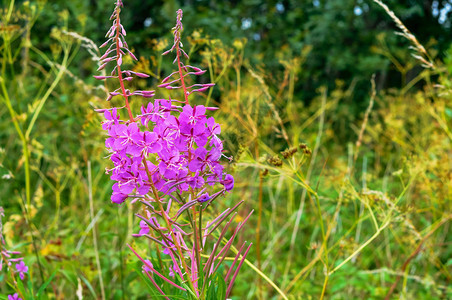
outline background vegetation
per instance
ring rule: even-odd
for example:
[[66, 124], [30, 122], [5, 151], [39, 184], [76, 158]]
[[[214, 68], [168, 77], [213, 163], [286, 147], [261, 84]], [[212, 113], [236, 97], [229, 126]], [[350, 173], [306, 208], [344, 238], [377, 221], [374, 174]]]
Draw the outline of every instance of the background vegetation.
[[[209, 103], [222, 107], [214, 116], [221, 125], [226, 147], [235, 160], [229, 167], [236, 178], [236, 187], [233, 193], [218, 204], [218, 211], [241, 199], [246, 200], [243, 215], [255, 208], [242, 239], [255, 243], [233, 291], [233, 299], [333, 299], [359, 299], [452, 299], [452, 240], [450, 232], [452, 213], [452, 86], [451, 1], [386, 1], [388, 6], [410, 31], [402, 34], [404, 27], [375, 2], [362, 0], [266, 1], [202, 1], [126, 1], [122, 21], [128, 32], [128, 42], [140, 60], [135, 70], [152, 73], [154, 78], [134, 83], [144, 87], [153, 87], [172, 66], [160, 53], [170, 43], [176, 8], [184, 9], [184, 44], [197, 64], [206, 68], [216, 88], [204, 98], [197, 98], [197, 104]], [[124, 244], [134, 242], [131, 233], [139, 231], [133, 205], [116, 206], [109, 201], [111, 184], [104, 170], [108, 164], [100, 126], [101, 118], [92, 109], [106, 107], [105, 88], [91, 77], [97, 70], [98, 48], [108, 27], [113, 1], [19, 1], [3, 0], [1, 8], [0, 203], [5, 209], [3, 232], [9, 247], [23, 252], [31, 273], [26, 282], [35, 295], [43, 284], [51, 282], [37, 299], [102, 299], [146, 299], [146, 286], [137, 273], [137, 260]], [[0, 300], [12, 291], [7, 277], [3, 272], [0, 276]], [[293, 156], [284, 151], [290, 148], [298, 150]]]

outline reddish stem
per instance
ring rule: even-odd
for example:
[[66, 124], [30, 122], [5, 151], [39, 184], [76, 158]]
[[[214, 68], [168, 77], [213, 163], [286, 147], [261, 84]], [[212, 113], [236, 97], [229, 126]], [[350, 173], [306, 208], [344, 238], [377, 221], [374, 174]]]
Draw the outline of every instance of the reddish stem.
[[179, 46], [180, 41], [178, 41], [176, 45], [176, 53], [178, 65], [178, 69], [181, 81], [181, 83], [183, 90], [185, 102], [185, 104], [189, 104], [188, 99], [187, 89], [184, 81], [184, 77], [182, 71], [180, 56], [180, 52], [181, 52], [179, 48], [180, 44]]
[[[14, 271], [12, 269], [12, 264], [11, 266], [7, 266], [7, 268], [13, 281], [15, 287], [15, 291], [17, 291], [20, 297], [24, 299], [25, 298], [22, 293], [18, 287], [18, 285], [14, 275]], [[2, 258], [6, 265], [7, 263], [7, 258], [3, 255], [1, 247], [0, 248], [0, 254], [2, 257]]]
[[126, 244], [141, 262], [145, 265], [155, 274], [173, 286], [183, 291], [186, 291], [186, 289], [176, 284], [161, 274], [157, 271], [138, 254], [129, 244]]
[[160, 197], [158, 193], [152, 180], [152, 176], [149, 170], [145, 159], [143, 157], [143, 163], [145, 167], [146, 172], [148, 176], [152, 191], [162, 213], [162, 215], [166, 223], [167, 223], [168, 229], [173, 239], [173, 242], [177, 249], [182, 263], [182, 265], [188, 276], [188, 281], [191, 287], [195, 290], [194, 287], [193, 282], [190, 280], [191, 276], [190, 271], [187, 266], [182, 251], [181, 247], [176, 237], [169, 220], [168, 216], [167, 216], [162, 204], [160, 200]]
[[227, 289], [226, 296], [227, 297], [228, 297], [231, 291], [234, 284], [236, 278], [244, 261], [245, 261], [247, 255], [252, 245], [252, 243], [250, 243], [249, 247], [248, 247], [243, 256], [242, 259], [239, 264]]
[[116, 34], [115, 38], [116, 46], [117, 58], [116, 56], [117, 68], [118, 78], [119, 80], [122, 93], [125, 100], [126, 107], [129, 115], [130, 121], [134, 121], [133, 115], [131, 111], [127, 95], [125, 89], [122, 75], [121, 68], [118, 62], [121, 56], [119, 44], [120, 40], [119, 41], [120, 27], [120, 19], [119, 15], [120, 13], [120, 9], [118, 5], [117, 9], [116, 22]]

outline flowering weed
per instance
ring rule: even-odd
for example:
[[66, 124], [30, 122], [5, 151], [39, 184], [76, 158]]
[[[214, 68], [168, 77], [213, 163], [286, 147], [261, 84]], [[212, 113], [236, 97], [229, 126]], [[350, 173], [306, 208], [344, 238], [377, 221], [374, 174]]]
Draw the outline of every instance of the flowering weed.
[[[189, 58], [182, 46], [182, 10], [177, 11], [176, 25], [173, 29], [174, 43], [163, 55], [174, 53], [176, 70], [162, 80], [158, 87], [174, 92], [169, 98], [156, 99], [142, 106], [140, 114], [134, 115], [130, 106], [130, 98], [138, 95], [147, 99], [155, 96], [155, 91], [128, 90], [125, 83], [136, 78], [148, 78], [146, 74], [123, 69], [124, 56], [129, 55], [133, 60], [137, 60], [125, 41], [126, 32], [120, 21], [120, 13], [124, 5], [119, 0], [111, 17], [113, 24], [106, 34], [107, 40], [101, 47], [108, 47], [101, 59], [100, 71], [110, 64], [114, 66], [109, 76], [96, 76], [97, 79], [117, 80], [120, 87], [109, 93], [107, 101], [118, 95], [124, 99], [128, 120], [121, 120], [121, 108], [101, 109], [105, 117], [102, 127], [108, 134], [106, 146], [114, 166], [107, 170], [114, 182], [111, 202], [120, 204], [128, 200], [143, 204], [142, 212], [135, 215], [140, 219], [140, 232], [134, 236], [147, 238], [155, 243], [159, 267], [155, 266], [130, 245], [130, 249], [143, 263], [143, 271], [154, 287], [153, 292], [168, 295], [182, 292], [188, 300], [193, 297], [203, 299], [208, 295], [223, 298], [229, 295], [240, 268], [251, 247], [242, 245], [229, 271], [223, 279], [219, 267], [229, 252], [235, 238], [249, 217], [238, 224], [230, 238], [226, 239], [226, 234], [242, 201], [211, 220], [205, 219], [207, 209], [234, 188], [234, 179], [230, 174], [226, 174], [219, 160], [223, 157], [228, 158], [223, 153], [223, 143], [219, 136], [221, 127], [208, 113], [218, 108], [189, 104], [189, 97], [207, 90], [215, 85], [191, 83], [191, 76], [202, 76], [206, 71], [194, 66], [184, 64], [184, 60]], [[215, 242], [209, 256], [205, 254], [210, 248], [208, 241], [212, 236]], [[218, 235], [214, 233], [223, 223], [227, 223]], [[169, 256], [170, 263], [165, 263], [162, 255]], [[169, 287], [156, 283], [157, 277]]]

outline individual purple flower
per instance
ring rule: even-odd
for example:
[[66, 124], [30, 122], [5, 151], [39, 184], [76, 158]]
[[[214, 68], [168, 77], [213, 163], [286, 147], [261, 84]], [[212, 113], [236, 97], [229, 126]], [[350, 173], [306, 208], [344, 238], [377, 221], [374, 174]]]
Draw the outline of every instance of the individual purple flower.
[[187, 182], [191, 187], [196, 188], [201, 188], [205, 183], [205, 181], [203, 177], [199, 175], [199, 171], [197, 171], [194, 176], [190, 177], [187, 178]]
[[143, 270], [146, 272], [152, 273], [152, 269], [148, 266], [152, 266], [150, 267], [154, 268], [152, 263], [148, 260], [145, 260], [146, 264], [143, 265]]
[[108, 174], [113, 171], [113, 174], [120, 174], [128, 170], [129, 166], [133, 165], [133, 161], [127, 156], [118, 152], [116, 152], [112, 154], [110, 158], [113, 163], [114, 163], [114, 168], [108, 169], [106, 169], [106, 173]]
[[155, 153], [159, 152], [162, 148], [161, 144], [158, 141], [158, 136], [153, 132], [146, 131], [144, 132], [138, 132], [133, 135], [132, 138], [134, 145], [131, 145], [128, 149], [128, 153], [134, 156], [139, 156], [144, 155], [146, 158], [149, 153]]
[[196, 199], [198, 202], [203, 203], [208, 201], [212, 198], [207, 192], [205, 193], [204, 193]]
[[28, 273], [28, 268], [29, 270], [28, 265], [27, 267], [23, 261], [22, 262], [21, 260], [19, 264], [16, 264], [16, 269], [18, 273], [19, 271], [20, 279], [24, 281], [25, 273]]
[[142, 125], [147, 127], [150, 120], [151, 122], [152, 118], [152, 117], [154, 113], [154, 104], [151, 102], [150, 102], [146, 105], [148, 106], [142, 106], [141, 109], [142, 114], [141, 119], [141, 121]]
[[194, 152], [194, 157], [190, 163], [189, 164], [189, 170], [192, 172], [196, 172], [197, 170], [201, 171], [205, 171], [207, 166], [211, 170], [209, 171], [213, 171], [214, 166], [217, 164], [221, 156], [221, 152], [218, 149], [214, 148], [209, 152], [204, 148], [197, 148]]
[[111, 110], [105, 110], [104, 115], [106, 120], [102, 122], [102, 128], [107, 131], [110, 130], [111, 126], [114, 125], [118, 125], [120, 116], [118, 112], [116, 107], [115, 107]]
[[221, 140], [218, 136], [221, 132], [221, 128], [219, 124], [215, 122], [215, 118], [211, 117], [209, 118], [208, 118], [206, 123], [207, 125], [207, 130], [210, 138], [210, 142], [211, 146], [215, 146], [217, 148], [221, 151], [223, 148], [223, 144]]
[[190, 105], [186, 105], [183, 107], [183, 111], [180, 115], [179, 120], [181, 123], [183, 122], [187, 123], [191, 125], [196, 125], [200, 123], [206, 123], [204, 122], [203, 122], [206, 118], [205, 114], [206, 110], [204, 106], [200, 105], [192, 107]]
[[142, 105], [141, 110], [142, 113], [141, 118], [141, 122], [144, 126], [148, 127], [149, 120], [155, 123], [162, 121], [167, 119], [169, 115], [171, 110], [171, 105], [169, 100], [163, 99], [157, 99], [153, 103], [149, 102], [146, 107]]
[[[140, 228], [139, 235], [144, 235], [149, 234], [150, 231], [150, 227], [146, 221], [142, 220], [140, 222]], [[155, 227], [160, 227], [159, 223], [158, 223], [156, 218], [155, 217], [151, 217], [148, 221], [150, 223]]]
[[8, 300], [22, 300], [17, 293], [16, 293], [12, 295], [8, 295]]
[[185, 150], [187, 146], [183, 145], [181, 147], [177, 147], [175, 144], [175, 139], [178, 139], [180, 135], [180, 132], [178, 120], [173, 116], [170, 115], [165, 121], [158, 124], [154, 126], [153, 131], [157, 136], [160, 143], [163, 149], [173, 149], [175, 145], [178, 150]]
[[121, 193], [117, 192], [113, 192], [111, 197], [111, 201], [114, 203], [119, 204], [123, 203], [128, 197], [128, 195], [126, 194]]
[[170, 266], [169, 275], [170, 277], [174, 277], [178, 269], [178, 267], [175, 263], [171, 268]]
[[180, 173], [183, 173], [185, 177], [187, 174], [185, 166], [186, 165], [186, 161], [185, 157], [181, 155], [178, 151], [170, 152], [166, 150], [162, 150], [159, 154], [160, 161], [159, 166], [159, 173], [163, 176], [168, 179], [173, 179], [177, 178]]
[[114, 144], [113, 150], [117, 151], [120, 150], [127, 149], [127, 153], [130, 154], [134, 154], [135, 149], [134, 147], [133, 140], [133, 136], [140, 131], [136, 123], [132, 123], [127, 126], [123, 124], [119, 124], [118, 126], [114, 126], [114, 133], [116, 134], [116, 138]]
[[[170, 178], [176, 182], [177, 184], [177, 189], [179, 189], [181, 191], [187, 191], [189, 188], [189, 186], [185, 181], [188, 174], [188, 170], [185, 168], [182, 169], [181, 168], [174, 178]], [[171, 192], [175, 190], [174, 189], [172, 189], [167, 192]], [[173, 183], [172, 185], [174, 185]]]
[[142, 184], [137, 187], [136, 192], [137, 194], [142, 196], [143, 195], [147, 194], [150, 190], [150, 188], [151, 188], [149, 183], [147, 182], [143, 182]]
[[141, 220], [140, 223], [140, 229], [139, 233], [140, 235], [144, 235], [149, 234], [150, 230], [150, 229], [147, 223], [143, 220]]
[[114, 192], [119, 193], [121, 193], [127, 195], [133, 192], [133, 191], [137, 186], [136, 178], [134, 174], [130, 172], [126, 172], [122, 174], [122, 176], [121, 181], [118, 182], [114, 184], [112, 188]]
[[231, 191], [233, 189], [234, 185], [234, 179], [232, 175], [228, 174], [227, 173], [224, 180], [220, 181], [221, 184], [224, 185], [225, 190], [227, 191]]
[[195, 142], [197, 146], [202, 147], [207, 143], [208, 139], [208, 138], [206, 134], [206, 130], [205, 123], [199, 122], [195, 124], [185, 123], [181, 123], [180, 130], [181, 134], [189, 148], [193, 148]]

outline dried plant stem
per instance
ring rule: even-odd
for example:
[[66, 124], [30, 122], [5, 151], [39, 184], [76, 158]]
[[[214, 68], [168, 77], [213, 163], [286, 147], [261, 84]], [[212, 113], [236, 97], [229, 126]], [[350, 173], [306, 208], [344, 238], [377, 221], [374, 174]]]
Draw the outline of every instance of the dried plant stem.
[[[307, 172], [305, 180], [308, 184], [310, 179], [320, 147], [324, 124], [325, 118], [325, 109], [327, 96], [326, 94], [326, 90], [323, 91], [321, 108], [320, 109], [321, 113], [319, 117], [319, 125], [318, 132], [314, 149], [309, 167]], [[302, 195], [297, 213], [293, 231], [291, 236], [290, 247], [285, 272], [286, 277], [290, 268], [292, 258], [296, 240], [303, 211], [306, 198], [308, 192], [307, 189], [303, 189]], [[325, 234], [324, 232], [323, 221], [321, 213], [320, 204], [317, 197], [315, 196], [317, 200], [319, 217], [319, 221], [321, 225], [322, 230], [322, 234], [324, 241], [324, 245], [326, 246]]]
[[[118, 209], [116, 212], [116, 213], [118, 228], [117, 234], [119, 238], [118, 244], [120, 267], [120, 282], [122, 291], [125, 292], [124, 279], [124, 269], [123, 250], [123, 242], [120, 237], [120, 234], [119, 227], [123, 227], [122, 226], [118, 226], [121, 224], [120, 219], [120, 214]], [[124, 298], [123, 294], [121, 298], [124, 299]]]
[[259, 82], [263, 89], [262, 90], [265, 96], [266, 102], [274, 114], [274, 116], [281, 128], [281, 132], [282, 136], [286, 142], [289, 147], [291, 144], [288, 135], [283, 122], [281, 118], [279, 113], [275, 107], [275, 105], [271, 102], [272, 98], [270, 94], [269, 89], [264, 80], [261, 76], [256, 73], [249, 67], [247, 69], [251, 76], [253, 77]]
[[[331, 222], [329, 223], [328, 228], [324, 236], [323, 240], [327, 241], [336, 224], [336, 220], [338, 219], [340, 210], [342, 204], [344, 189], [345, 182], [347, 178], [349, 178], [351, 173], [353, 161], [351, 147], [349, 147], [348, 163], [347, 174], [343, 181], [341, 189], [339, 196], [339, 200], [336, 206], [335, 212]], [[296, 275], [291, 281], [285, 290], [285, 292], [289, 292], [291, 288], [295, 286], [296, 282], [308, 271], [312, 269], [317, 262], [322, 260], [322, 255], [328, 255], [328, 250], [325, 246], [324, 247], [325, 243], [323, 243], [315, 258]], [[324, 284], [328, 279], [331, 274], [326, 274]], [[318, 198], [318, 195], [313, 191], [310, 192], [314, 195], [314, 197]], [[323, 223], [320, 224], [323, 226]]]
[[[449, 215], [441, 220], [435, 225], [433, 227], [422, 239], [415, 250], [411, 253], [411, 254], [403, 264], [401, 270], [400, 274], [404, 274], [409, 264], [419, 253], [422, 249], [423, 244], [424, 244], [429, 237], [438, 229], [447, 222], [452, 219], [452, 215]], [[389, 300], [402, 276], [398, 275], [396, 280], [391, 287], [387, 294], [385, 298], [385, 300]]]
[[417, 39], [408, 29], [389, 7], [380, 0], [372, 0], [377, 4], [385, 10], [385, 11], [394, 22], [401, 31], [399, 34], [401, 35], [411, 42], [414, 46], [414, 50], [420, 54], [418, 55], [413, 54], [413, 57], [420, 61], [425, 68], [435, 69], [435, 66], [431, 58], [425, 48], [419, 43]]
[[326, 274], [325, 279], [323, 285], [321, 294], [320, 299], [321, 300], [325, 299], [324, 298], [324, 297], [326, 290], [327, 285], [329, 278], [328, 274], [327, 276]]
[[[261, 269], [261, 250], [260, 231], [262, 219], [263, 203], [263, 177], [262, 172], [259, 177], [259, 184], [258, 205], [258, 219], [256, 231], [256, 246], [257, 260], [258, 268]], [[263, 295], [261, 278], [259, 276], [258, 283], [258, 288], [259, 294], [258, 292], [259, 299], [263, 299]]]
[[371, 96], [368, 107], [367, 107], [364, 118], [359, 134], [358, 139], [356, 142], [356, 149], [354, 155], [354, 159], [353, 166], [356, 162], [357, 158], [359, 154], [359, 150], [362, 143], [363, 138], [366, 127], [368, 122], [369, 116], [372, 110], [375, 98], [376, 98], [376, 91], [375, 74], [373, 74], [371, 80], [371, 92], [372, 90]]

